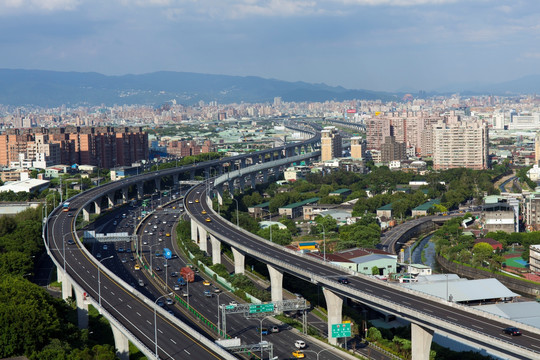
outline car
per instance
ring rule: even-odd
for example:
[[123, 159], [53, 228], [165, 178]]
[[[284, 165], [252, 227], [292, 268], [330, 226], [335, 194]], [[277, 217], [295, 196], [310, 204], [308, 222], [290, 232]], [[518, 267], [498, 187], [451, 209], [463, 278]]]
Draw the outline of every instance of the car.
[[164, 221], [163, 220], [162, 224], [166, 224], [168, 222]]
[[204, 210], [202, 210], [201, 214], [205, 215], [206, 214], [208, 213]]
[[182, 295], [182, 296], [187, 298], [188, 296], [189, 298], [189, 294], [187, 292], [183, 292]]
[[299, 349], [302, 349], [306, 347], [306, 344], [304, 340], [296, 340], [295, 343], [295, 347]]
[[237, 306], [238, 304], [238, 302], [234, 300], [230, 301], [229, 305], [233, 306]]
[[170, 233], [166, 233], [166, 237], [170, 237], [171, 236]]
[[126, 258], [122, 258], [121, 261], [122, 263], [126, 263], [127, 261], [127, 259]]
[[118, 254], [119, 253], [121, 253], [125, 251], [124, 248], [120, 247], [117, 249]]
[[153, 236], [154, 235], [153, 232], [149, 232], [148, 235]]
[[208, 280], [204, 280], [203, 283], [204, 286], [210, 286], [211, 284]]
[[102, 247], [103, 250], [108, 250], [108, 245], [104, 244]]
[[166, 304], [169, 305], [173, 305], [174, 303], [174, 301], [170, 298], [166, 298]]
[[204, 295], [207, 297], [213, 297], [214, 294], [211, 292], [207, 290], [205, 292], [204, 290]]
[[144, 281], [141, 279], [138, 280], [138, 285], [142, 287], [146, 286], [145, 285]]
[[504, 334], [507, 334], [513, 336], [517, 336], [521, 335], [521, 333], [519, 329], [515, 327], [508, 327], [502, 330]]
[[187, 284], [185, 279], [182, 277], [178, 277], [178, 280], [177, 281], [180, 286], [185, 286]]
[[211, 219], [210, 218], [206, 218], [206, 222], [211, 222]]
[[170, 277], [178, 277], [178, 273], [176, 272], [171, 272]]
[[164, 267], [168, 267], [169, 265], [166, 261], [163, 265]]
[[143, 245], [148, 245], [148, 241], [144, 240], [143, 243]]
[[132, 252], [130, 248], [128, 248], [124, 251], [127, 253], [131, 253]]
[[268, 335], [269, 333], [269, 329], [267, 328], [262, 328], [260, 332], [261, 335]]
[[159, 306], [162, 307], [165, 305], [163, 301], [160, 299], [155, 303]]
[[195, 203], [199, 203], [199, 199], [195, 199]]
[[135, 260], [134, 256], [130, 256], [130, 261], [135, 261]]
[[191, 201], [188, 201], [189, 204], [193, 204], [193, 201], [189, 200]]
[[301, 350], [297, 350], [292, 352], [292, 356], [295, 358], [305, 358], [305, 356], [304, 352], [300, 351]]
[[67, 242], [68, 245], [73, 245], [76, 243], [72, 240], [70, 238]]
[[155, 257], [161, 257], [162, 255], [160, 251], [156, 251], [155, 253]]
[[180, 290], [180, 286], [178, 284], [174, 284], [173, 288], [175, 291], [179, 291]]
[[164, 240], [162, 238], [158, 238], [158, 241], [161, 242]]
[[99, 253], [97, 253], [96, 255], [96, 259], [97, 257], [98, 259], [102, 257], [103, 256]]
[[214, 287], [213, 290], [215, 293], [220, 293], [221, 291], [221, 289], [217, 287]]
[[273, 326], [270, 328], [270, 332], [274, 333], [278, 333], [280, 330], [278, 326]]
[[155, 266], [155, 271], [162, 271], [161, 267], [157, 266]]
[[339, 283], [344, 284], [349, 284], [349, 280], [345, 277], [340, 277], [338, 280]]
[[136, 270], [140, 270], [140, 265], [139, 264], [135, 264], [134, 269]]

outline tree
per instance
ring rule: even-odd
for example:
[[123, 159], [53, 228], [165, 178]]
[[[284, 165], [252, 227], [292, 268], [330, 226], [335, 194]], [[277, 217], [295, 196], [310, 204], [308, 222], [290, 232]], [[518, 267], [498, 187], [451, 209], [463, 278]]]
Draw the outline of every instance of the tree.
[[473, 262], [478, 266], [482, 266], [485, 262], [489, 260], [493, 254], [493, 249], [491, 245], [487, 243], [483, 242], [480, 242], [473, 246]]
[[379, 268], [377, 266], [373, 266], [371, 270], [372, 275], [379, 275]]
[[370, 341], [372, 342], [376, 342], [381, 340], [382, 339], [382, 335], [380, 331], [376, 328], [374, 327], [370, 327], [368, 330], [366, 338]]

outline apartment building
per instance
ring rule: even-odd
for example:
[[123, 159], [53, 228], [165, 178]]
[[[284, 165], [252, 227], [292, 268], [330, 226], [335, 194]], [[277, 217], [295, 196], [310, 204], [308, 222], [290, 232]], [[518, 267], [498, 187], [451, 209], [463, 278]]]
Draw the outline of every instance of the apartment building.
[[26, 161], [37, 161], [36, 165], [46, 165], [62, 163], [67, 164], [82, 164], [110, 168], [115, 166], [130, 165], [136, 161], [149, 159], [148, 135], [142, 131], [142, 127], [127, 127], [123, 128], [105, 127], [78, 127], [70, 126], [63, 128], [46, 128], [8, 129], [5, 133], [0, 135], [0, 165], [7, 166], [13, 161], [19, 161], [22, 153]]
[[353, 137], [349, 140], [351, 141], [350, 150], [351, 158], [356, 159], [363, 159], [365, 158], [365, 154], [366, 146], [364, 140], [360, 137]]
[[478, 170], [487, 169], [489, 164], [488, 159], [488, 130], [487, 125], [480, 121], [464, 122], [458, 122], [447, 124], [441, 121], [433, 127], [433, 166], [435, 170], [440, 170], [463, 167]]
[[340, 158], [342, 155], [342, 139], [337, 128], [333, 126], [329, 126], [324, 128], [321, 132], [321, 161], [327, 161], [336, 158]]
[[387, 163], [391, 162], [395, 160], [407, 160], [406, 147], [405, 143], [397, 142], [393, 136], [387, 136], [385, 140], [381, 147], [381, 160], [383, 163]]
[[529, 268], [531, 272], [538, 274], [540, 274], [540, 245], [530, 245], [529, 264]]

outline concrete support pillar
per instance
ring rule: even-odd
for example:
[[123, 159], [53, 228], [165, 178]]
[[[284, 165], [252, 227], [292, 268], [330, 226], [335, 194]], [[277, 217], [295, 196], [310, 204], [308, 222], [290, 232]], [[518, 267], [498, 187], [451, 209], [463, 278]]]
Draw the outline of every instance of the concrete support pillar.
[[83, 220], [86, 221], [90, 221], [90, 214], [89, 210], [85, 207], [85, 209], [84, 207], [82, 211], [83, 213]]
[[268, 171], [269, 170], [266, 169], [262, 170], [263, 179], [263, 183], [267, 183], [268, 181]]
[[332, 328], [332, 324], [342, 324], [342, 314], [343, 298], [340, 296], [325, 288], [323, 288], [323, 292], [326, 301], [328, 314], [328, 342], [333, 345], [337, 345], [338, 338], [331, 338]]
[[98, 199], [100, 200], [94, 201], [95, 213], [99, 215], [100, 213], [101, 215], [101, 205], [100, 207], [101, 198]]
[[218, 203], [221, 205], [223, 205], [223, 184], [221, 184], [216, 187], [215, 186], [216, 195], [217, 193]]
[[210, 176], [210, 167], [207, 167], [204, 169], [205, 173], [205, 179], [209, 178]]
[[243, 193], [245, 185], [245, 180], [243, 176], [242, 176], [238, 179], [239, 185], [239, 189], [241, 193]]
[[271, 297], [273, 302], [278, 301], [283, 301], [283, 290], [282, 286], [283, 278], [283, 272], [278, 270], [270, 265], [266, 264], [269, 272], [271, 284]]
[[223, 166], [222, 165], [218, 165], [217, 169], [218, 173], [218, 175], [222, 175], [224, 172]]
[[193, 170], [191, 171], [190, 172], [190, 180], [194, 180], [195, 178], [195, 171]]
[[178, 174], [174, 174], [172, 175], [173, 181], [173, 183], [175, 187], [179, 185], [179, 179], [180, 175], [177, 173]]
[[59, 276], [59, 280], [61, 280], [62, 288], [62, 298], [63, 300], [67, 300], [68, 298], [73, 296], [72, 291], [72, 285], [66, 274], [63, 270], [62, 268], [57, 268], [57, 270], [58, 274], [62, 274]]
[[215, 236], [211, 235], [210, 236], [212, 251], [212, 263], [215, 264], [220, 264], [221, 262], [221, 243]]
[[143, 186], [143, 182], [139, 182], [138, 184], [137, 182], [137, 195], [139, 200], [143, 198], [144, 194]]
[[108, 205], [109, 207], [113, 207], [115, 204], [114, 200], [115, 196], [115, 193], [113, 192], [107, 194]]
[[78, 327], [81, 329], [87, 329], [89, 320], [88, 315], [88, 304], [86, 300], [86, 295], [84, 291], [82, 290], [75, 290], [76, 301], [77, 307]]
[[155, 178], [154, 180], [155, 184], [155, 188], [159, 191], [161, 191], [161, 178]]
[[256, 185], [257, 174], [256, 173], [252, 173], [250, 176], [251, 184], [251, 188], [254, 189], [255, 189]]
[[202, 251], [206, 252], [208, 251], [208, 247], [207, 232], [203, 227], [199, 226], [198, 225], [199, 237], [199, 247]]
[[280, 169], [279, 167], [275, 167], [274, 169], [273, 167], [273, 174], [276, 180], [279, 177], [280, 173]]
[[242, 169], [246, 167], [246, 162], [245, 158], [242, 158], [240, 161], [239, 165], [239, 169]]
[[116, 354], [120, 360], [129, 360], [129, 341], [127, 337], [113, 324], [111, 322], [111, 327], [113, 334], [115, 345], [116, 350]]
[[128, 189], [127, 187], [123, 187], [122, 190], [122, 201], [124, 204], [128, 202]]
[[433, 336], [433, 330], [425, 328], [421, 326], [411, 322], [411, 330], [412, 352], [412, 359], [417, 360], [429, 360], [430, 350], [432, 340]]
[[194, 242], [198, 243], [198, 228], [197, 223], [193, 220], [191, 220], [191, 238]]
[[235, 272], [235, 274], [244, 274], [245, 272], [245, 255], [240, 252], [235, 248], [231, 247], [233, 253]]

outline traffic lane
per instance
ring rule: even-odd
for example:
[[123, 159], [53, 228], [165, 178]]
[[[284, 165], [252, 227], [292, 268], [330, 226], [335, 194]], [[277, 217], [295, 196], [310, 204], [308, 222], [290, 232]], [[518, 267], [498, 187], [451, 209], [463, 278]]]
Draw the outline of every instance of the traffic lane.
[[[88, 266], [88, 264], [80, 264], [80, 268], [73, 267], [74, 273], [70, 271], [71, 264], [68, 271], [74, 279], [80, 278], [78, 282], [84, 286], [84, 284], [89, 286], [87, 291], [89, 295], [94, 297], [94, 298], [98, 299], [98, 295], [95, 293], [97, 292], [88, 281], [88, 279], [97, 279], [97, 269], [93, 263], [89, 263], [93, 265]], [[202, 352], [196, 348], [194, 351], [198, 353], [202, 356], [203, 355], [208, 356], [207, 350], [204, 348]], [[137, 333], [137, 329], [141, 328], [140, 326], [131, 327], [131, 330], [134, 331], [134, 334]], [[166, 349], [168, 353], [173, 353], [175, 349]], [[153, 341], [145, 344], [150, 347], [153, 345]], [[117, 291], [111, 291], [111, 296], [115, 296]], [[104, 278], [104, 286], [110, 286], [106, 284], [106, 275]], [[90, 277], [82, 277], [77, 274], [84, 274]], [[84, 255], [82, 260], [88, 260], [85, 253]], [[114, 308], [109, 308], [109, 310], [114, 312]], [[125, 326], [129, 326], [129, 322], [126, 322]], [[107, 296], [107, 290], [105, 290], [105, 296]], [[94, 271], [90, 270], [94, 266]], [[176, 333], [175, 337], [177, 338], [178, 336]], [[185, 342], [190, 343], [190, 340]], [[102, 298], [102, 302], [103, 300], [105, 298]], [[148, 321], [152, 322], [149, 319]], [[121, 290], [124, 288], [120, 288]], [[144, 336], [148, 337], [147, 335]]]
[[[501, 336], [501, 330], [504, 326], [504, 323], [500, 322], [493, 322], [487, 329], [487, 333], [483, 327], [477, 324], [479, 322], [484, 322], [484, 318], [478, 318], [474, 321], [471, 321], [471, 314], [467, 313], [463, 313], [457, 323], [454, 321], [452, 316], [448, 317], [447, 320], [459, 326], [464, 323], [469, 324], [469, 328], [475, 331], [482, 330], [481, 332], [494, 337], [502, 338], [501, 340], [509, 341]], [[404, 299], [402, 298], [398, 299], [405, 302], [405, 307], [409, 301], [415, 302], [416, 306], [412, 308], [421, 309], [421, 304], [426, 301], [425, 299], [417, 296], [410, 296]], [[440, 304], [434, 302], [430, 307], [426, 308], [424, 307], [426, 315], [431, 315], [439, 313]], [[391, 290], [389, 291], [385, 289], [387, 292], [379, 295], [393, 301], [397, 300], [395, 296], [396, 292]], [[362, 282], [357, 289], [361, 291], [363, 287], [371, 284], [368, 282]], [[524, 345], [525, 340], [517, 340], [511, 339], [513, 343]], [[232, 232], [236, 231], [233, 225], [231, 228], [228, 224], [224, 224], [224, 228], [226, 228]], [[278, 252], [281, 256], [283, 261], [285, 256], [293, 256], [287, 253], [286, 253]], [[244, 234], [238, 233], [237, 239], [240, 240]], [[374, 289], [370, 287], [370, 290], [377, 294], [375, 291], [379, 291], [379, 288]], [[455, 314], [455, 309], [448, 311], [451, 314]], [[249, 241], [243, 245], [247, 245], [253, 241]], [[207, 226], [211, 227], [210, 222]], [[273, 249], [269, 249], [271, 253]], [[299, 259], [299, 263], [303, 262]], [[197, 216], [196, 212], [193, 213]]]

